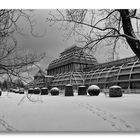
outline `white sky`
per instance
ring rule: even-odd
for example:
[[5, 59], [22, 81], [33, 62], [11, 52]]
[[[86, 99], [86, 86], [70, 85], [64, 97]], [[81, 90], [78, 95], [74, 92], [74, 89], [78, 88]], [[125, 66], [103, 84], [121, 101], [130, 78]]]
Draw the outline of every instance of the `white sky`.
[[[18, 35], [17, 38], [19, 46], [23, 49], [28, 49], [33, 50], [37, 52], [45, 52], [46, 54], [46, 58], [42, 61], [41, 62], [41, 66], [45, 69], [50, 61], [58, 57], [60, 52], [61, 52], [66, 48], [76, 43], [73, 38], [68, 39], [70, 40], [64, 41], [63, 34], [64, 33], [62, 30], [58, 30], [56, 25], [49, 27], [47, 23], [45, 22], [47, 17], [48, 17], [48, 11], [51, 11], [49, 10], [36, 10], [31, 13], [31, 14], [36, 21], [37, 22], [35, 28], [34, 27], [34, 32], [37, 34], [41, 34], [45, 31], [46, 31], [46, 35], [44, 37], [40, 38], [36, 38], [30, 35], [29, 32], [29, 25], [24, 21], [20, 21], [21, 26], [23, 26], [24, 30], [24, 31], [29, 35], [25, 36]], [[119, 49], [116, 50], [120, 53], [119, 54], [120, 58], [130, 57], [130, 56], [134, 55], [130, 48], [125, 48], [127, 47], [123, 46]], [[101, 49], [98, 49], [96, 54], [95, 56], [99, 62], [103, 62], [106, 61], [107, 56], [105, 52], [108, 50], [105, 48]]]

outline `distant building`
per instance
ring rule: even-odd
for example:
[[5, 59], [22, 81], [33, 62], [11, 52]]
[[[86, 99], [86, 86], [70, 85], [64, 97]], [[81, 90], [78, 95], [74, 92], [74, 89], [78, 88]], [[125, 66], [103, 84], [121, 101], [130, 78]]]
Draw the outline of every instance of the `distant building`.
[[88, 54], [83, 51], [81, 47], [78, 47], [74, 45], [74, 46], [71, 47], [65, 50], [61, 53], [59, 58], [52, 61], [49, 65], [47, 69], [47, 74], [50, 75], [55, 75], [64, 73], [73, 72], [79, 72], [83, 70], [83, 68], [86, 68], [88, 66], [95, 66], [93, 65], [97, 64], [97, 60], [91, 55]]
[[97, 66], [85, 68], [84, 70], [86, 74], [85, 75], [85, 85], [90, 85], [94, 84], [98, 85], [101, 89], [107, 89], [111, 86], [114, 85], [118, 85], [122, 87], [125, 91], [129, 91], [129, 93], [132, 92], [137, 93], [135, 92], [140, 92], [140, 60], [135, 56], [133, 57], [122, 59], [115, 61], [110, 62], [96, 65]]
[[[135, 56], [106, 63], [98, 64], [96, 60], [93, 56], [89, 55], [83, 51], [80, 47], [74, 46], [72, 46], [61, 53], [59, 58], [51, 62], [48, 67], [47, 71], [48, 75], [46, 73], [45, 77], [40, 70], [35, 76], [33, 80], [37, 83], [39, 83], [40, 87], [45, 85], [50, 87], [57, 87], [61, 90], [64, 90], [66, 84], [72, 84], [75, 91], [76, 90], [77, 90], [79, 85], [84, 85], [88, 86], [93, 84], [98, 85], [102, 90], [107, 89], [111, 86], [113, 85], [117, 85], [121, 86], [126, 92], [140, 93], [140, 60]], [[47, 75], [49, 77], [50, 75], [51, 82], [50, 82], [46, 79]]]
[[49, 89], [49, 86], [51, 83], [54, 77], [46, 74], [46, 73], [41, 70], [40, 69], [34, 77], [34, 79], [31, 83], [30, 82], [28, 86], [30, 87], [34, 87], [32, 88], [36, 87], [40, 87], [40, 88], [44, 87], [48, 87]]
[[63, 90], [66, 84], [72, 84], [75, 90], [77, 89], [79, 85], [84, 85], [84, 73], [83, 71], [85, 67], [91, 66], [91, 67], [97, 64], [97, 60], [91, 55], [90, 55], [83, 51], [83, 49], [74, 45], [68, 48], [61, 53], [59, 58], [55, 60], [50, 63], [47, 69], [47, 73], [48, 75], [52, 75], [54, 76], [54, 80], [52, 82], [51, 87], [53, 87], [55, 86], [62, 90]]

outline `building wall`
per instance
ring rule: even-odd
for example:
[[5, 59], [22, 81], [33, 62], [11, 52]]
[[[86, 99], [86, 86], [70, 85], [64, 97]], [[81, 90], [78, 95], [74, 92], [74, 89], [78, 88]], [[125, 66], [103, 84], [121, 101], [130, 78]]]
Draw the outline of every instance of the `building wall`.
[[63, 73], [71, 72], [75, 72], [83, 70], [83, 68], [87, 67], [87, 64], [73, 63], [69, 63], [71, 64], [67, 64], [53, 69], [51, 69], [47, 71], [48, 75], [55, 75]]
[[102, 89], [107, 89], [111, 86], [114, 85], [118, 85], [122, 87], [123, 89], [128, 90], [132, 89], [133, 90], [140, 90], [140, 61], [136, 56], [119, 60], [101, 64], [97, 64], [97, 62], [94, 58], [87, 55], [81, 57], [80, 58], [78, 53], [74, 53], [73, 50], [81, 48], [73, 47], [69, 49], [68, 49], [61, 53], [60, 58], [55, 60], [50, 64], [48, 69], [47, 71], [48, 75], [52, 75], [54, 76], [54, 80], [53, 80], [51, 85], [49, 86], [53, 87], [55, 86], [63, 90], [66, 84], [70, 84], [69, 83], [73, 85], [76, 90], [79, 85], [84, 85], [88, 86], [93, 84], [97, 85]]
[[114, 62], [114, 66], [101, 68], [92, 70], [88, 72], [87, 73], [85, 76], [85, 84], [89, 86], [90, 85], [94, 84], [98, 85], [101, 89], [106, 89], [113, 85], [118, 85], [125, 89], [130, 90], [128, 89], [136, 90], [140, 89], [140, 61], [137, 59], [138, 60], [134, 61], [131, 62], [118, 65], [118, 63], [117, 62], [117, 67]]
[[74, 45], [74, 46], [71, 47], [63, 51], [58, 59], [53, 60], [49, 65], [47, 71], [48, 75], [56, 75], [62, 73], [77, 71], [79, 71], [83, 70], [83, 68], [87, 66], [87, 65], [92, 66], [96, 64], [97, 64], [97, 60], [92, 56], [84, 52], [81, 48]]
[[83, 85], [84, 85], [84, 78], [80, 72], [66, 72], [68, 73], [59, 74], [55, 76], [53, 81], [52, 82], [51, 87], [58, 87], [62, 92], [65, 88], [65, 85], [69, 84], [73, 85], [73, 89], [76, 90], [78, 89], [78, 86]]
[[[51, 87], [56, 86], [61, 89], [63, 90], [66, 84], [70, 84], [69, 83], [73, 85], [76, 90], [78, 87], [79, 86], [85, 84], [83, 85], [89, 86], [94, 84], [99, 86], [102, 89], [107, 89], [111, 86], [113, 85], [117, 85], [121, 86], [125, 91], [130, 90], [135, 93], [136, 93], [137, 90], [139, 94], [140, 92], [140, 60], [137, 58], [129, 58], [109, 63], [103, 64], [93, 67], [91, 67], [91, 71], [89, 68], [87, 72], [73, 72], [75, 71], [70, 72], [66, 72], [63, 74], [58, 74], [56, 75], [52, 84]], [[78, 66], [78, 65], [76, 63], [75, 68], [76, 70]]]

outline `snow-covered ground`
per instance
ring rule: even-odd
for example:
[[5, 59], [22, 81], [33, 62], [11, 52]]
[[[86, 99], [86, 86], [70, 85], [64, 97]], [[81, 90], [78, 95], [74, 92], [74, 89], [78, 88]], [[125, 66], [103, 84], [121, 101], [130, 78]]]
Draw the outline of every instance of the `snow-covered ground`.
[[25, 131], [26, 132], [37, 131], [41, 132], [56, 131], [83, 131], [96, 132], [117, 131], [121, 132], [127, 131], [140, 132], [140, 94], [126, 94], [122, 97], [116, 98], [110, 98], [102, 93], [98, 96], [82, 96], [64, 97], [63, 95], [57, 96], [45, 95], [47, 96], [32, 95], [31, 100], [25, 98], [25, 95], [4, 92], [0, 98], [0, 131], [13, 132], [17, 131], [21, 132]]

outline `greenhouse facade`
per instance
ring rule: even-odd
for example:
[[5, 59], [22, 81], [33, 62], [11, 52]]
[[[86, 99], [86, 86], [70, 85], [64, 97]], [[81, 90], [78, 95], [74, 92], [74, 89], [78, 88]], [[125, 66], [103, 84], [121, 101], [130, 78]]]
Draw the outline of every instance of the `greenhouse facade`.
[[65, 86], [65, 85], [70, 84], [72, 85], [74, 90], [77, 90], [79, 85], [84, 85], [85, 79], [84, 81], [85, 74], [84, 69], [88, 67], [88, 66], [92, 67], [96, 65], [97, 64], [97, 60], [92, 56], [94, 55], [89, 55], [89, 54], [83, 51], [84, 50], [80, 48], [82, 47], [78, 47], [75, 45], [72, 46], [66, 49], [61, 53], [59, 58], [55, 60], [52, 61], [49, 65], [47, 69], [47, 74], [55, 77], [50, 85], [51, 89], [53, 87], [57, 87], [61, 90], [64, 90]]
[[93, 85], [98, 85], [101, 89], [105, 90], [109, 88], [110, 86], [117, 85], [121, 86], [124, 91], [134, 93], [139, 92], [140, 86], [140, 63], [139, 59], [135, 56], [133, 57], [127, 58], [116, 61], [111, 62], [102, 64], [96, 64], [96, 65], [92, 67], [88, 67], [83, 69], [84, 72], [72, 72], [57, 74], [52, 82], [51, 86], [53, 87], [55, 86], [63, 90], [66, 84], [72, 84], [75, 90], [77, 90], [78, 86], [85, 85], [88, 87], [88, 86]]
[[[140, 60], [135, 56], [128, 58], [126, 58], [115, 61], [104, 63], [98, 64], [96, 59], [92, 56], [84, 52], [81, 48], [76, 46], [72, 46], [61, 53], [59, 58], [51, 62], [48, 67], [47, 71], [47, 75], [43, 76], [46, 77], [50, 77], [44, 79], [49, 79], [49, 81], [47, 80], [44, 81], [45, 85], [49, 86], [50, 90], [53, 87], [58, 87], [62, 92], [67, 84], [71, 84], [72, 85], [74, 90], [78, 90], [78, 87], [84, 85], [87, 87], [91, 85], [97, 85], [104, 91], [106, 91], [111, 86], [116, 85], [121, 86], [124, 91], [126, 92], [133, 93], [139, 92], [140, 88]], [[34, 77], [34, 81], [37, 81], [38, 78], [35, 77], [39, 77], [39, 73], [38, 75]], [[39, 84], [37, 85], [42, 85], [42, 83], [40, 82], [35, 82]], [[42, 79], [41, 76], [39, 79]]]
[[129, 92], [134, 92], [134, 93], [139, 91], [140, 87], [140, 63], [139, 59], [135, 56], [133, 57], [127, 58], [111, 62], [102, 64], [99, 64], [93, 67], [87, 68], [84, 70], [86, 71], [85, 78], [85, 85], [90, 85], [94, 84], [99, 86], [102, 89], [108, 89], [110, 86], [117, 85], [121, 86], [124, 91]]

